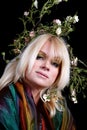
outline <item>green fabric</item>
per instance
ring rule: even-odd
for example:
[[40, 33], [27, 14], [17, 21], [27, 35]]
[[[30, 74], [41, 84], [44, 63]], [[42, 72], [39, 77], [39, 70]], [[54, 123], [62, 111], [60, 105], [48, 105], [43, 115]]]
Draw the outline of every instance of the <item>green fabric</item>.
[[18, 127], [18, 116], [17, 112], [18, 114], [16, 107], [15, 108], [16, 102], [15, 103], [16, 99], [16, 94], [13, 86], [10, 87], [11, 91], [10, 90], [12, 98], [8, 97], [10, 96], [8, 94], [5, 98], [4, 96], [5, 106], [3, 107], [2, 108], [0, 104], [0, 123], [1, 121], [3, 125], [6, 129], [7, 130], [19, 130]]
[[60, 130], [62, 121], [63, 113], [58, 111], [57, 110], [55, 117], [53, 119], [54, 126], [55, 130]]

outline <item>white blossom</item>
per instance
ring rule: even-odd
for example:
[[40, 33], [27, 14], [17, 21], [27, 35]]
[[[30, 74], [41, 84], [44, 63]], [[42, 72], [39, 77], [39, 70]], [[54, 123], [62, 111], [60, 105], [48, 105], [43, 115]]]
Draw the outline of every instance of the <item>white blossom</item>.
[[34, 31], [30, 31], [29, 35], [32, 39], [35, 35], [35, 32]]
[[78, 102], [76, 97], [76, 93], [75, 89], [71, 91], [71, 98], [74, 103], [77, 103]]
[[44, 103], [45, 102], [50, 101], [49, 95], [47, 94], [43, 94]]
[[62, 31], [61, 32], [61, 27], [58, 27], [56, 31], [56, 34], [59, 35], [60, 35]]
[[77, 97], [72, 97], [72, 101], [75, 103], [78, 103], [77, 99], [75, 98]]
[[53, 22], [59, 25], [60, 27], [61, 25], [61, 20], [57, 19], [54, 19]]
[[25, 11], [24, 13], [24, 17], [25, 15], [27, 17], [29, 14], [29, 12]]
[[34, 3], [35, 8], [39, 9], [38, 8], [38, 2], [39, 1], [35, 0]]
[[66, 21], [71, 21], [72, 20], [72, 16], [67, 16], [66, 19]]
[[77, 66], [78, 60], [77, 56], [76, 58], [73, 58], [75, 59], [71, 61], [71, 65], [76, 66]]
[[55, 5], [56, 4], [58, 4], [63, 1], [61, 0], [54, 0]]
[[79, 21], [79, 19], [77, 15], [75, 15], [74, 18], [74, 22], [72, 23], [75, 23]]

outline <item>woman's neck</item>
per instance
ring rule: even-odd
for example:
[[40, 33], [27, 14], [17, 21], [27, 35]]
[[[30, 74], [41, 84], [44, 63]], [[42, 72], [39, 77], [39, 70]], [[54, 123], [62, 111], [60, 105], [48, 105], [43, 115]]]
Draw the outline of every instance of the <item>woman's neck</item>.
[[37, 89], [31, 89], [32, 94], [35, 104], [37, 105], [38, 102], [40, 98], [40, 91]]

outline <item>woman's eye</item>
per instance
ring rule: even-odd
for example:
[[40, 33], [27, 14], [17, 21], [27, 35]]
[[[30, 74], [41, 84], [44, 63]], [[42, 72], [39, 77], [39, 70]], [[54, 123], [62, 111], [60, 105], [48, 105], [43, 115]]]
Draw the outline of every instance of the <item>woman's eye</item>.
[[50, 63], [55, 67], [57, 67], [55, 68], [59, 67], [59, 63], [55, 62]]
[[38, 60], [39, 59], [43, 59], [44, 57], [40, 55], [37, 55], [36, 59]]

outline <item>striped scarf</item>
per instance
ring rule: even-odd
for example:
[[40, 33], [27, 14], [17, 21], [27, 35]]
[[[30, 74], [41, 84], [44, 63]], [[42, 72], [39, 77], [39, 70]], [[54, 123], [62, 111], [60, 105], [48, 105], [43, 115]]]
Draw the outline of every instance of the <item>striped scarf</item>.
[[27, 87], [19, 82], [18, 82], [14, 85], [15, 84], [10, 84], [9, 87], [4, 88], [2, 91], [0, 91], [0, 130], [2, 130], [1, 128], [5, 128], [5, 130], [76, 130], [75, 127], [73, 118], [70, 112], [66, 106], [65, 104], [65, 110], [66, 111], [62, 112], [57, 111], [56, 115], [51, 119], [49, 115], [49, 113], [44, 104], [41, 100], [39, 102], [37, 106], [35, 104], [32, 95], [28, 86]]

